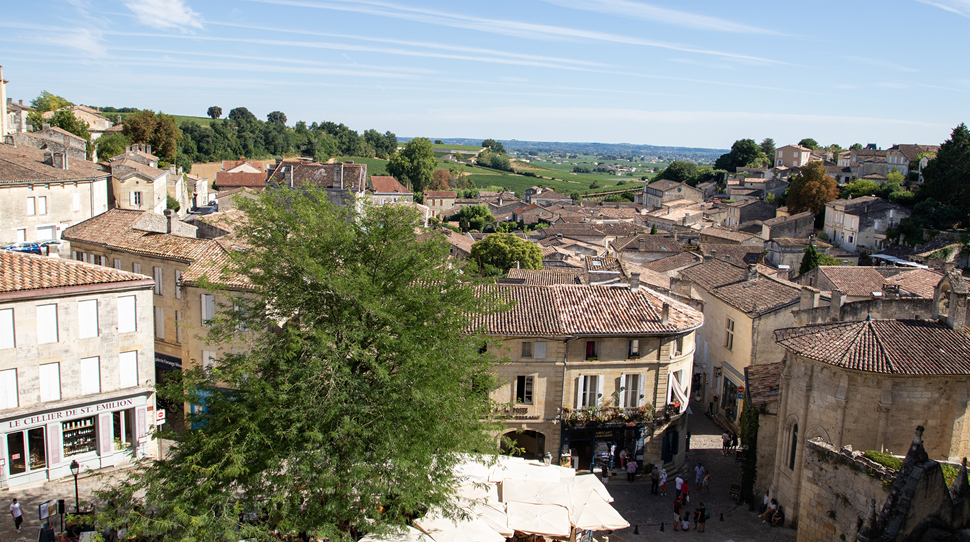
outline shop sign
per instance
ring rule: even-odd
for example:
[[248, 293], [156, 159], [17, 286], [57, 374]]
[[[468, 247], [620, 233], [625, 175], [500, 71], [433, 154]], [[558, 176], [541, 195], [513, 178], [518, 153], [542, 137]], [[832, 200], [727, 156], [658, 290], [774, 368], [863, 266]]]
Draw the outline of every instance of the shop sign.
[[77, 407], [55, 412], [44, 413], [13, 420], [0, 425], [0, 431], [14, 430], [47, 422], [72, 419], [77, 417], [90, 416], [102, 412], [111, 411], [135, 406], [135, 399], [129, 398], [92, 405]]

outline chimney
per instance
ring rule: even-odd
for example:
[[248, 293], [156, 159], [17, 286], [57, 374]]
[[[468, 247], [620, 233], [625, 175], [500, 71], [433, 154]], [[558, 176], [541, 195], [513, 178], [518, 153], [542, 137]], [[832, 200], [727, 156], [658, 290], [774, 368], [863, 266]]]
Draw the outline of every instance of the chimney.
[[841, 307], [844, 302], [847, 293], [832, 289], [830, 297], [830, 307], [829, 318], [836, 321], [840, 320]]
[[746, 281], [753, 281], [757, 280], [758, 276], [758, 269], [756, 264], [748, 264], [746, 272]]
[[521, 261], [517, 260], [513, 263], [515, 263], [515, 267], [516, 269], [520, 269], [520, 262]]
[[145, 153], [151, 155], [152, 153], [152, 146], [150, 145], [145, 145]]
[[670, 306], [668, 302], [664, 302], [662, 307], [661, 316], [661, 324], [667, 324], [669, 321]]
[[45, 151], [44, 154], [44, 164], [53, 166], [54, 164], [53, 157], [53, 153], [49, 151]]
[[67, 170], [69, 169], [68, 158], [68, 154], [65, 152], [53, 152], [52, 155], [52, 166], [58, 169]]
[[802, 286], [801, 290], [800, 299], [799, 310], [804, 310], [816, 308], [818, 305], [820, 291], [817, 289], [810, 286]]
[[52, 126], [48, 123], [42, 123], [42, 129], [45, 130], [49, 130], [51, 127]]
[[638, 248], [639, 252], [645, 252], [646, 250], [646, 240], [644, 237], [640, 237], [639, 242]]
[[503, 199], [501, 195], [500, 194], [498, 201], [498, 207], [502, 207], [503, 205]]
[[630, 290], [636, 293], [639, 289], [639, 285], [640, 275], [639, 273], [632, 273], [630, 279]]
[[171, 209], [164, 209], [163, 213], [167, 220], [166, 229], [166, 233], [173, 234], [173, 222], [176, 221], [174, 211]]
[[170, 164], [169, 170], [170, 174], [174, 176], [175, 175], [177, 174], [177, 166], [173, 164], [171, 166]]
[[955, 288], [949, 292], [950, 301], [946, 319], [947, 326], [958, 332], [962, 332], [966, 325], [968, 306], [968, 293], [966, 289], [959, 291]]
[[294, 166], [285, 166], [283, 167], [285, 175], [285, 181], [286, 185], [290, 188], [294, 188], [293, 170]]

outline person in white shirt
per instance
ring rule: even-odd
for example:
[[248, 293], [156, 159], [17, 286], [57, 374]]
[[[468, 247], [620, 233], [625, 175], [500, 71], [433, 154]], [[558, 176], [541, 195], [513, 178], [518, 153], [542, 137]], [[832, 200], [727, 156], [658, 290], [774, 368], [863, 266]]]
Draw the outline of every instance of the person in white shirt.
[[21, 526], [23, 522], [23, 517], [21, 507], [18, 501], [18, 499], [14, 498], [10, 507], [10, 512], [13, 518], [17, 532], [20, 533], [21, 531]]

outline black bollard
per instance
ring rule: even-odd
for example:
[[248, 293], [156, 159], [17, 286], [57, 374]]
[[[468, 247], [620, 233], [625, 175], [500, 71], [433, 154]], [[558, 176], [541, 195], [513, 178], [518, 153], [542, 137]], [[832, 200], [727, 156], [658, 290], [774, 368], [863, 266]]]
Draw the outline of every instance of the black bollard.
[[664, 530], [664, 523], [662, 522], [660, 527], [660, 531], [663, 532]]
[[724, 521], [724, 517], [723, 513], [720, 513], [720, 521]]
[[635, 525], [634, 533], [632, 534], [636, 535], [639, 535], [638, 525]]

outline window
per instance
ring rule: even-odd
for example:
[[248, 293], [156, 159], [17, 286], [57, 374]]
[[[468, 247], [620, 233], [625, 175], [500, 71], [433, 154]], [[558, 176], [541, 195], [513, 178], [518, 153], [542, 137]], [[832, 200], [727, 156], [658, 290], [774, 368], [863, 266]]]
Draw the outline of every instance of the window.
[[40, 398], [41, 402], [46, 402], [60, 400], [61, 396], [60, 384], [59, 363], [51, 363], [39, 366], [40, 376]]
[[46, 196], [37, 197], [37, 215], [47, 215], [47, 200]]
[[202, 351], [202, 367], [205, 369], [209, 369], [214, 367], [215, 363], [215, 356], [214, 352], [210, 351]]
[[538, 341], [534, 343], [533, 352], [533, 358], [538, 359], [546, 359], [546, 341]]
[[731, 350], [733, 349], [733, 343], [735, 326], [735, 322], [731, 319], [727, 319], [726, 328], [726, 332], [724, 346], [726, 349]]
[[38, 343], [42, 344], [49, 343], [56, 343], [58, 339], [57, 304], [50, 304], [37, 306], [37, 323]]
[[73, 196], [73, 204], [72, 208], [74, 212], [78, 212], [80, 211], [81, 203], [80, 198], [81, 194], [79, 193], [74, 193]]
[[517, 376], [515, 395], [516, 403], [529, 405], [533, 404], [533, 390], [534, 376]]
[[133, 429], [134, 413], [134, 409], [112, 412], [114, 446], [114, 450], [118, 450], [130, 448], [134, 446], [134, 433]]
[[0, 349], [11, 348], [16, 347], [14, 319], [13, 309], [2, 309], [0, 312]]
[[141, 274], [141, 264], [139, 263], [133, 263], [132, 266], [132, 271], [137, 274]]
[[597, 356], [596, 353], [596, 341], [586, 341], [586, 360], [595, 360]]
[[82, 395], [89, 395], [96, 394], [101, 392], [100, 375], [100, 357], [91, 357], [89, 358], [84, 358], [80, 360], [81, 368], [81, 391]]
[[122, 264], [121, 260], [116, 258], [113, 262], [114, 266], [113, 264], [114, 269], [122, 270]]
[[7, 370], [0, 371], [0, 408], [15, 408], [19, 406], [19, 398], [17, 372], [16, 368]]
[[738, 401], [737, 397], [738, 393], [738, 385], [726, 376], [723, 379], [723, 385], [721, 399], [721, 406], [724, 410], [725, 416], [729, 421], [734, 421], [737, 417], [737, 407]]
[[620, 376], [619, 405], [622, 408], [630, 408], [643, 406], [645, 397], [645, 386], [646, 374], [625, 374]]
[[91, 258], [91, 263], [94, 264], [103, 266], [105, 263], [105, 257], [100, 255], [92, 255]]
[[142, 202], [142, 192], [138, 191], [130, 192], [130, 204], [133, 206], [141, 206]]
[[79, 334], [79, 338], [90, 338], [99, 336], [98, 317], [98, 300], [86, 300], [78, 302]]
[[8, 433], [7, 438], [8, 462], [10, 475], [19, 474], [29, 471], [38, 470], [46, 468], [46, 443], [44, 426], [26, 430]]
[[684, 352], [684, 337], [677, 337], [672, 343], [672, 351], [671, 356], [681, 356]]
[[32, 216], [36, 215], [36, 206], [35, 197], [27, 197], [27, 216]]
[[20, 228], [16, 229], [16, 237], [17, 242], [26, 242], [26, 228]]
[[798, 438], [798, 425], [794, 424], [791, 431], [790, 454], [788, 465], [789, 470], [794, 470], [796, 459], [797, 448]]
[[179, 270], [175, 270], [175, 281], [174, 286], [175, 298], [180, 300], [182, 296], [180, 288], [182, 272]]
[[578, 378], [577, 397], [577, 408], [587, 408], [600, 406], [603, 390], [603, 378], [599, 375], [583, 375]]
[[236, 329], [243, 332], [248, 331], [247, 323], [248, 319], [248, 314], [245, 308], [234, 303], [233, 307], [236, 319], [237, 317], [240, 322], [236, 325]]
[[181, 319], [182, 321], [181, 311], [177, 310], [175, 312], [176, 338], [176, 342], [181, 344], [182, 340], [182, 334]]
[[62, 423], [62, 430], [64, 450], [64, 456], [67, 457], [84, 453], [96, 451], [97, 447], [96, 429], [94, 416]]
[[120, 388], [136, 387], [139, 383], [138, 374], [138, 370], [137, 351], [121, 352], [119, 356], [120, 374]]
[[136, 317], [136, 300], [135, 296], [122, 296], [118, 298], [118, 319], [119, 317], [118, 329], [119, 333], [133, 332], [137, 330]]
[[521, 357], [526, 358], [531, 358], [533, 354], [533, 342], [523, 342], [521, 345]]
[[639, 358], [640, 354], [639, 341], [638, 339], [628, 340], [628, 359], [634, 359]]
[[159, 267], [153, 267], [153, 273], [155, 284], [154, 291], [155, 295], [163, 295], [162, 284], [163, 270]]
[[164, 309], [161, 307], [154, 307], [154, 319], [155, 335], [156, 339], [164, 340], [165, 334]]
[[210, 320], [214, 319], [215, 311], [214, 296], [210, 294], [201, 294], [201, 313], [202, 325], [211, 326]]

